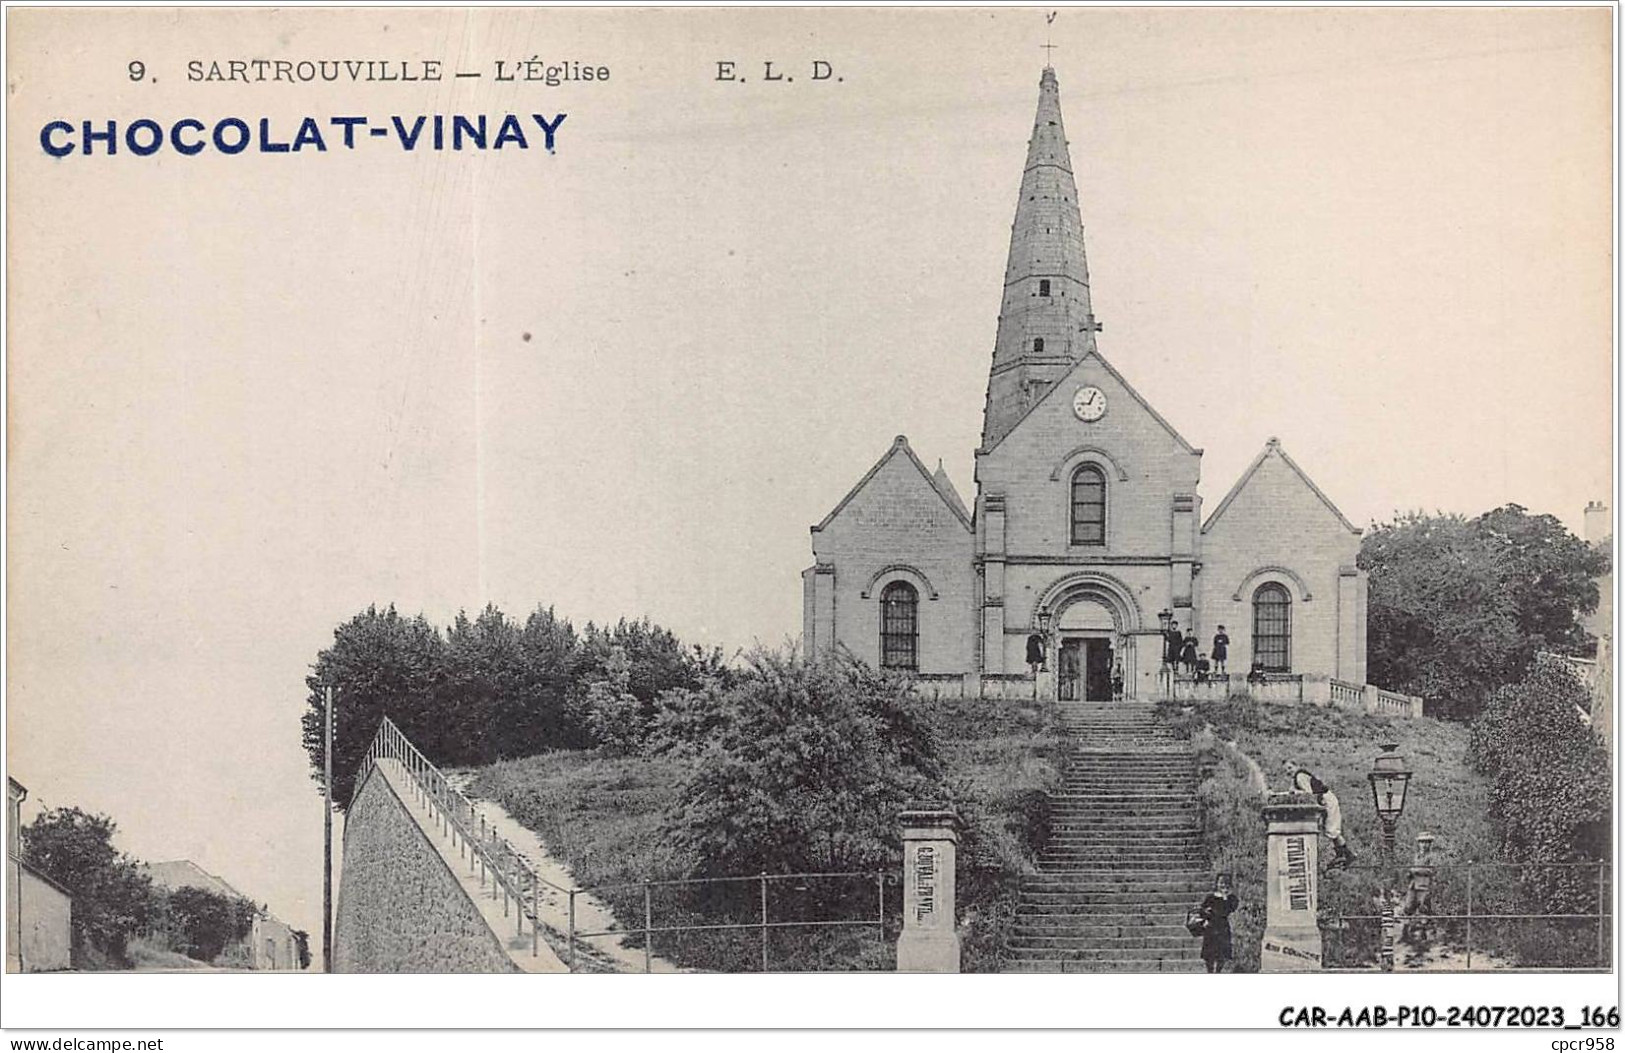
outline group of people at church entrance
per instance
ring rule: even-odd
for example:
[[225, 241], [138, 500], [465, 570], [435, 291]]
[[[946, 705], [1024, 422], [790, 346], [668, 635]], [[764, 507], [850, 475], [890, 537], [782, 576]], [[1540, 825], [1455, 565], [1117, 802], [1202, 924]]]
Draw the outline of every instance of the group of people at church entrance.
[[1170, 675], [1181, 668], [1187, 676], [1192, 676], [1199, 682], [1206, 682], [1211, 675], [1227, 676], [1228, 649], [1230, 641], [1224, 625], [1219, 625], [1213, 638], [1210, 652], [1200, 652], [1198, 638], [1193, 627], [1181, 633], [1177, 621], [1171, 621], [1164, 633], [1163, 669]]

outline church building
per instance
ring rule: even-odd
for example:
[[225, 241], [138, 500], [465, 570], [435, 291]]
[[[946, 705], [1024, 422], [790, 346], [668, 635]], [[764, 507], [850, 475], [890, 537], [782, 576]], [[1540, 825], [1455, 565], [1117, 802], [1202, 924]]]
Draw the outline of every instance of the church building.
[[981, 446], [975, 452], [975, 501], [969, 508], [940, 466], [932, 472], [901, 435], [811, 533], [814, 562], [804, 573], [804, 648], [808, 655], [840, 648], [877, 666], [906, 671], [943, 693], [1098, 701], [1154, 698], [1174, 688], [1163, 666], [1166, 628], [1194, 631], [1204, 654], [1222, 625], [1228, 638], [1228, 686], [1288, 679], [1366, 683], [1366, 578], [1355, 566], [1361, 535], [1273, 437], [1248, 468], [1206, 515], [1199, 487], [1202, 454], [1100, 352], [1079, 205], [1053, 68], [1045, 68], [1017, 204], [986, 396]]

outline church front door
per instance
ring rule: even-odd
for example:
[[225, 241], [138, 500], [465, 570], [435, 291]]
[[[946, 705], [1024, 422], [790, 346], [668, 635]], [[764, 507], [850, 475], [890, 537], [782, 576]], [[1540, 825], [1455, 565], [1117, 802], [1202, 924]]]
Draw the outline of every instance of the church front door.
[[1110, 640], [1103, 638], [1072, 637], [1061, 640], [1057, 684], [1059, 701], [1111, 701], [1113, 697], [1111, 679], [1113, 664], [1113, 648]]
[[1081, 652], [1084, 641], [1078, 638], [1062, 639], [1059, 657], [1058, 688], [1058, 698], [1062, 701], [1080, 701], [1081, 675]]

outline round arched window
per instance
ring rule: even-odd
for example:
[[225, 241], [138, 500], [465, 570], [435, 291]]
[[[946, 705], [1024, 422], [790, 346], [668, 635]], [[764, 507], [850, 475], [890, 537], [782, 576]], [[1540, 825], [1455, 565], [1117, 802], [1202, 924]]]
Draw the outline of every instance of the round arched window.
[[1253, 659], [1267, 672], [1289, 672], [1290, 665], [1291, 599], [1286, 587], [1274, 582], [1262, 584], [1255, 592], [1253, 598]]
[[883, 668], [911, 671], [918, 669], [918, 591], [906, 581], [893, 581], [881, 593], [880, 644], [881, 664]]

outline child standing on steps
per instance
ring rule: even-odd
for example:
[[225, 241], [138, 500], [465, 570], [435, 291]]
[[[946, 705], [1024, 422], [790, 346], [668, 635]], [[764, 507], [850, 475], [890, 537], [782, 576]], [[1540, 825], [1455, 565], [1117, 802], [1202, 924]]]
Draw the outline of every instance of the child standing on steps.
[[1230, 916], [1238, 907], [1239, 900], [1232, 888], [1230, 874], [1220, 873], [1215, 876], [1214, 886], [1199, 908], [1200, 914], [1206, 923], [1203, 933], [1201, 956], [1210, 974], [1223, 972], [1224, 964], [1233, 958]]

